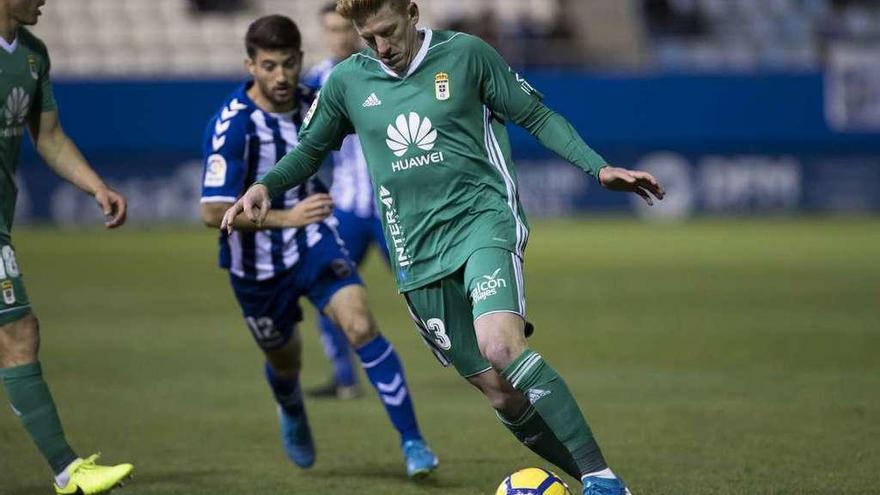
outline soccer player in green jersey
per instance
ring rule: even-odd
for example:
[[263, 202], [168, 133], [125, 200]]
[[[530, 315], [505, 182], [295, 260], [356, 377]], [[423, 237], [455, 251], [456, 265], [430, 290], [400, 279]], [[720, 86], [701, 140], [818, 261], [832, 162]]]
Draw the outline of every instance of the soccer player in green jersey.
[[449, 364], [486, 395], [502, 423], [530, 449], [583, 482], [584, 495], [627, 495], [626, 485], [608, 467], [588, 425], [562, 377], [526, 343], [522, 259], [529, 231], [519, 199], [505, 122], [511, 121], [525, 128], [545, 146], [592, 175], [606, 188], [640, 194], [649, 204], [665, 195], [662, 186], [648, 173], [613, 167], [586, 145], [572, 126], [561, 116], [542, 105], [542, 95], [512, 70], [497, 52], [480, 39], [463, 33], [417, 29], [419, 7], [410, 0], [337, 0], [337, 10], [352, 22], [369, 47], [339, 64], [328, 79], [303, 124], [299, 144], [227, 211], [221, 226], [230, 231], [241, 213], [260, 226], [270, 209], [271, 199], [315, 174], [328, 151], [338, 148], [345, 135], [356, 132], [362, 141], [398, 283], [420, 331], [443, 364]]
[[93, 196], [107, 218], [105, 225], [112, 229], [123, 224], [126, 216], [126, 200], [109, 188], [86, 162], [80, 152], [61, 127], [49, 77], [50, 61], [45, 45], [24, 27], [36, 24], [44, 0], [0, 0], [0, 104], [5, 105], [0, 121], [0, 270], [0, 376], [13, 410], [54, 472], [56, 492], [60, 494], [95, 494], [108, 492], [131, 473], [132, 465], [103, 466], [96, 464], [97, 455], [81, 460], [67, 443], [50, 391], [43, 378], [38, 356], [39, 326], [28, 299], [11, 242], [11, 232], [17, 193], [15, 177], [21, 142], [26, 128], [30, 133], [38, 153], [58, 175]]

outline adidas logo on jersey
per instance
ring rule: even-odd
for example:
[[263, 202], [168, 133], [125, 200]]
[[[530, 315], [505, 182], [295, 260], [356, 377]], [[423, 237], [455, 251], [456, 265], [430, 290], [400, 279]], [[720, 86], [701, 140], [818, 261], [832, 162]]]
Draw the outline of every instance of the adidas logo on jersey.
[[532, 404], [534, 404], [543, 398], [551, 394], [551, 392], [547, 390], [537, 389], [529, 389], [527, 394], [529, 402]]
[[363, 102], [362, 106], [366, 108], [378, 106], [382, 104], [382, 102], [375, 93], [371, 93], [367, 99]]

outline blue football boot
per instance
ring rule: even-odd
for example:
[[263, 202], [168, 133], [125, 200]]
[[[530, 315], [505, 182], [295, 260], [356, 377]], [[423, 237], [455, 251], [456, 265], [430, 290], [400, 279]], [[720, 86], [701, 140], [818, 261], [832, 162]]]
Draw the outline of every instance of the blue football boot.
[[406, 465], [407, 474], [410, 478], [418, 480], [426, 477], [437, 468], [439, 461], [437, 457], [427, 445], [424, 441], [420, 440], [409, 440], [403, 443], [402, 449]]
[[287, 413], [284, 409], [279, 406], [278, 411], [280, 423], [281, 438], [284, 449], [289, 459], [301, 468], [309, 468], [315, 463], [315, 447], [304, 407], [301, 414], [295, 415]]
[[594, 476], [583, 478], [583, 495], [631, 495], [631, 493], [621, 478], [602, 478]]

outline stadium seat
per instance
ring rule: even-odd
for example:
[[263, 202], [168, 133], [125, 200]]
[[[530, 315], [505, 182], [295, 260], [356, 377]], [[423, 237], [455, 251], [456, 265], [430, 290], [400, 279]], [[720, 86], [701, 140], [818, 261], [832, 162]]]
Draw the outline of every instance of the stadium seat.
[[[50, 4], [35, 31], [47, 43], [53, 55], [53, 68], [56, 76], [110, 76], [124, 74], [135, 76], [240, 75], [242, 54], [241, 42], [247, 26], [257, 16], [273, 13], [288, 15], [297, 21], [303, 33], [307, 66], [328, 55], [322, 44], [316, 14], [327, 0], [252, 0], [250, 10], [226, 14], [193, 14], [186, 0], [77, 0]], [[697, 9], [706, 26], [706, 34], [694, 37], [656, 36], [647, 41], [648, 59], [654, 67], [689, 70], [711, 70], [802, 69], [816, 67], [820, 62], [820, 46], [814, 40], [834, 19], [835, 34], [851, 32], [880, 36], [880, 9], [856, 5], [846, 8], [842, 13], [833, 11], [829, 0], [692, 0], [667, 3], [671, 6], [689, 4]], [[561, 12], [559, 0], [484, 0], [480, 2], [425, 1], [420, 3], [423, 25], [443, 26], [465, 18], [479, 16], [487, 7], [492, 9], [506, 36], [517, 37], [522, 20], [529, 19], [529, 29], [549, 28]], [[593, 29], [591, 36], [606, 36], [631, 30], [609, 27], [606, 34]], [[511, 56], [530, 48], [529, 43], [511, 46]]]

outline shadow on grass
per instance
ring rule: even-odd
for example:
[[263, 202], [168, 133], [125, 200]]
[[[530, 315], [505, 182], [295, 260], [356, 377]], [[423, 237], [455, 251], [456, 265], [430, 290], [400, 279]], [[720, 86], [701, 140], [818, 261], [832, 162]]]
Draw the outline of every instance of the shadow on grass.
[[[143, 488], [160, 488], [155, 485], [189, 485], [202, 482], [207, 479], [227, 471], [221, 470], [197, 470], [174, 472], [165, 471], [140, 474], [136, 472], [133, 478], [127, 482], [121, 493], [133, 491], [137, 492], [138, 487]], [[1, 495], [43, 495], [54, 492], [50, 480], [45, 484], [13, 488], [9, 491], [0, 490]]]
[[376, 480], [390, 484], [394, 483], [409, 487], [415, 486], [431, 491], [465, 487], [465, 485], [444, 475], [442, 468], [439, 474], [435, 472], [426, 479], [414, 481], [406, 477], [400, 466], [380, 465], [373, 464], [340, 468], [314, 468], [308, 471], [304, 475], [334, 482], [347, 483], [351, 481]]
[[[352, 481], [356, 482], [368, 480], [378, 481], [392, 489], [393, 484], [405, 489], [416, 487], [425, 492], [445, 492], [454, 489], [473, 489], [481, 492], [486, 489], [485, 473], [500, 472], [496, 475], [500, 481], [504, 477], [498, 467], [504, 465], [505, 459], [500, 457], [480, 457], [461, 455], [454, 458], [443, 459], [438, 470], [426, 479], [418, 481], [411, 480], [404, 475], [401, 465], [384, 463], [369, 462], [344, 468], [317, 467], [303, 473], [305, 476], [317, 478], [334, 486], [349, 486]], [[489, 480], [488, 485], [494, 485]]]

